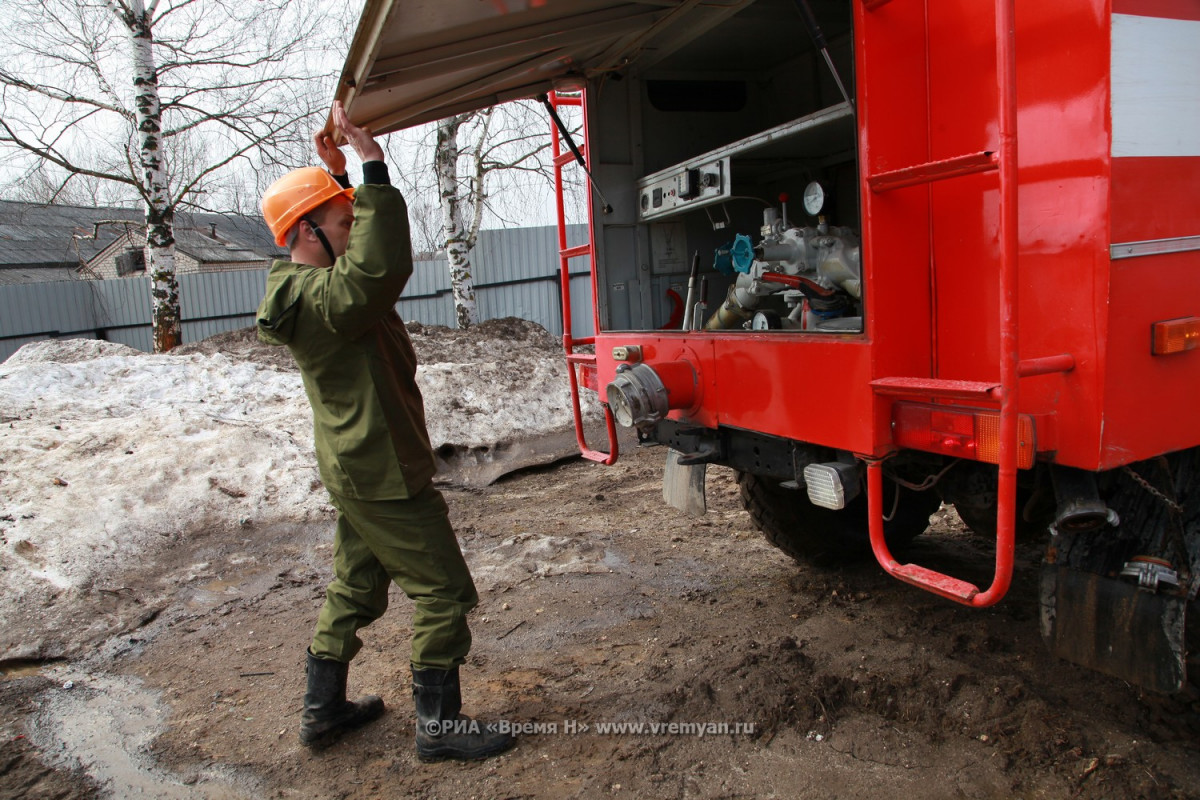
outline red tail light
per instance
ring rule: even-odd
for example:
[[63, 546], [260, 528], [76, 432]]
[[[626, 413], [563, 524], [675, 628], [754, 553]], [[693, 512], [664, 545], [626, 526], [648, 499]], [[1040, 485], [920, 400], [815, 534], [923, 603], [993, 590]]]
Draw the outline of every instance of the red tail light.
[[[893, 405], [892, 420], [892, 436], [894, 443], [901, 447], [991, 463], [999, 463], [1000, 443], [1000, 418], [998, 410], [899, 402]], [[1035, 427], [1032, 417], [1021, 414], [1018, 418], [1018, 467], [1024, 469], [1032, 466], [1035, 454]]]

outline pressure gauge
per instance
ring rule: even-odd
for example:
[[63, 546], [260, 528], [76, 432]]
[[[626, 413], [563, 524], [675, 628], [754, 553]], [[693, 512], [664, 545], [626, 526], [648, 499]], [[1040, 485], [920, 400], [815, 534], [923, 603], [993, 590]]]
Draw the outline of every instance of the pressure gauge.
[[766, 310], [757, 312], [752, 318], [751, 329], [756, 331], [775, 330], [782, 328], [782, 323], [780, 315], [774, 311]]
[[818, 215], [821, 211], [824, 205], [825, 199], [825, 191], [822, 185], [816, 181], [808, 183], [803, 193], [803, 205], [807, 213], [812, 216]]

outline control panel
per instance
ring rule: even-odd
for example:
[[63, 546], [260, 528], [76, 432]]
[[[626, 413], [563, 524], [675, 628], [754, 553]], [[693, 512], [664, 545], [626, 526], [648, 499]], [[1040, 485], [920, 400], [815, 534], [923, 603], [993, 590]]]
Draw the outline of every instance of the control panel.
[[724, 157], [707, 161], [689, 162], [653, 174], [638, 181], [639, 203], [639, 220], [647, 221], [722, 201], [730, 198], [729, 157]]

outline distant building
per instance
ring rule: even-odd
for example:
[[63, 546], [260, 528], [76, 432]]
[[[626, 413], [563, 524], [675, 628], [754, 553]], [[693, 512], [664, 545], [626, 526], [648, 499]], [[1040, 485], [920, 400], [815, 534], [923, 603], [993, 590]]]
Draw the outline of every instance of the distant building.
[[[227, 217], [224, 226], [212, 222], [207, 228], [198, 229], [179, 225], [178, 218], [174, 227], [176, 270], [177, 274], [235, 269], [256, 269], [268, 266], [272, 259], [287, 252], [277, 248], [267, 233], [268, 248], [260, 241], [255, 241], [255, 231], [247, 229], [245, 218], [239, 218], [242, 228], [236, 231]], [[144, 248], [145, 242], [145, 226], [138, 225], [121, 231], [118, 237], [86, 263], [86, 277], [109, 279], [145, 274]]]
[[[0, 200], [0, 285], [82, 279], [109, 279], [145, 275], [143, 249], [145, 240], [144, 213], [139, 208], [103, 208], [50, 205]], [[267, 267], [272, 259], [287, 254], [275, 244], [261, 218], [230, 214], [196, 213], [176, 213], [174, 228], [176, 240], [176, 270], [178, 274]]]

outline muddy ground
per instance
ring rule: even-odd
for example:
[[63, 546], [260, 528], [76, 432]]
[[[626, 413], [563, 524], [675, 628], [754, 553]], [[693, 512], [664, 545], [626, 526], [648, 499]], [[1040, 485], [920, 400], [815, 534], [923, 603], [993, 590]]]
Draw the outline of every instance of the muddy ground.
[[[466, 707], [481, 718], [542, 727], [504, 756], [482, 763], [425, 765], [415, 759], [407, 678], [408, 600], [395, 595], [390, 614], [370, 628], [351, 672], [352, 690], [381, 694], [390, 709], [380, 721], [320, 753], [301, 748], [296, 737], [303, 690], [302, 658], [328, 575], [329, 528], [217, 531], [176, 552], [174, 559], [125, 576], [110, 602], [134, 604], [170, 585], [176, 592], [139, 630], [103, 644], [81, 661], [16, 669], [1, 684], [0, 797], [338, 798], [867, 797], [977, 798], [1010, 797], [1200, 797], [1198, 742], [1169, 714], [1122, 683], [1049, 658], [1036, 631], [1036, 546], [1024, 546], [1014, 590], [992, 610], [967, 610], [893, 581], [870, 562], [834, 570], [801, 567], [772, 549], [749, 524], [728, 470], [709, 470], [709, 515], [698, 522], [663, 506], [658, 479], [663, 450], [628, 451], [613, 468], [575, 460], [511, 476], [485, 489], [445, 489], [483, 600], [472, 618], [476, 646], [463, 673]], [[944, 511], [912, 553], [923, 562], [983, 580], [990, 561], [985, 547]], [[600, 723], [729, 723], [730, 734], [601, 732]]]

